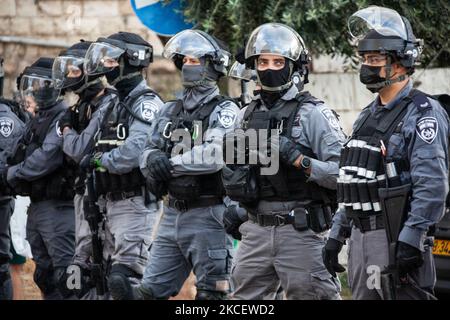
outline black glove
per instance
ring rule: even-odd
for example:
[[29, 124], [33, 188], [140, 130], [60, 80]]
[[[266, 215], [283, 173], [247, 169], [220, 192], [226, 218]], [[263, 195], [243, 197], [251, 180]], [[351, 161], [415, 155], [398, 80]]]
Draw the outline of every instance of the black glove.
[[62, 117], [61, 117], [58, 122], [60, 132], [62, 133], [65, 127], [73, 128], [73, 126], [75, 118], [75, 112], [72, 108], [68, 108], [64, 113]]
[[166, 153], [159, 150], [155, 151], [151, 151], [147, 159], [147, 167], [151, 175], [155, 180], [160, 181], [168, 181], [172, 176], [171, 170], [173, 170], [173, 168]]
[[86, 171], [91, 171], [97, 168], [101, 167], [101, 158], [103, 153], [99, 152], [98, 152], [93, 155], [89, 154], [83, 157], [79, 164], [80, 168]]
[[339, 263], [338, 259], [338, 255], [342, 248], [343, 244], [339, 241], [330, 237], [327, 242], [322, 251], [322, 256], [325, 266], [329, 272], [333, 277], [337, 277], [336, 272], [340, 273], [345, 271], [345, 268]]
[[241, 240], [241, 235], [239, 231], [239, 228], [241, 224], [248, 220], [248, 217], [245, 209], [239, 208], [235, 205], [231, 205], [225, 209], [223, 216], [223, 221], [226, 232], [232, 236], [235, 240]]
[[147, 189], [159, 200], [161, 200], [165, 194], [166, 195], [168, 192], [168, 188], [166, 183], [164, 182], [158, 181], [150, 177], [146, 179], [146, 181]]
[[271, 152], [275, 152], [278, 151], [280, 156], [280, 159], [284, 162], [289, 165], [293, 165], [298, 158], [300, 157], [301, 153], [296, 143], [289, 138], [284, 136], [279, 136], [279, 142], [278, 147], [276, 144], [274, 145], [271, 144], [271, 139], [268, 140], [270, 148], [271, 148]]
[[407, 274], [423, 265], [424, 261], [423, 253], [418, 249], [404, 242], [398, 241], [397, 252], [396, 256], [397, 260], [398, 269], [400, 278], [404, 278]]

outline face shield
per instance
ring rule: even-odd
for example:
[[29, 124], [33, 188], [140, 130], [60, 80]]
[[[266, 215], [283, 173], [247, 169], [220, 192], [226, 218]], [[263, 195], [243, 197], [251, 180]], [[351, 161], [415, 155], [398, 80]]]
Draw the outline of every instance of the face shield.
[[55, 82], [55, 87], [59, 89], [63, 89], [71, 87], [83, 81], [83, 77], [84, 73], [83, 70], [84, 58], [77, 57], [71, 56], [59, 56], [55, 58], [54, 63], [52, 69], [52, 77]]
[[122, 49], [110, 44], [101, 42], [91, 44], [86, 54], [84, 64], [84, 69], [87, 75], [93, 75], [104, 74], [110, 71], [119, 66], [119, 60], [121, 56], [126, 52]]
[[169, 40], [164, 48], [163, 56], [168, 59], [173, 59], [177, 55], [187, 56], [196, 58], [200, 59], [206, 55], [214, 56], [217, 50], [210, 40], [194, 30], [186, 30], [179, 33], [173, 37]]
[[300, 57], [301, 53], [306, 50], [303, 40], [297, 32], [291, 28], [285, 25], [276, 23], [268, 23], [262, 25], [253, 31], [250, 36], [245, 49], [245, 59], [246, 59], [263, 54], [270, 54], [279, 55], [292, 60], [293, 61], [297, 61]]
[[353, 14], [348, 20], [348, 25], [349, 31], [352, 37], [357, 40], [361, 40], [372, 30], [374, 30], [383, 36], [400, 38], [404, 40], [408, 40], [408, 33], [404, 22], [401, 16], [394, 10], [387, 8], [375, 6], [370, 6], [370, 7], [360, 10]]
[[242, 64], [237, 61], [231, 66], [228, 76], [234, 79], [239, 80], [249, 81], [257, 79], [256, 78], [256, 73], [254, 70], [248, 69], [246, 68], [245, 64]]
[[47, 107], [52, 105], [56, 103], [59, 96], [60, 90], [55, 88], [55, 81], [46, 77], [43, 77], [35, 75], [23, 75], [20, 82], [20, 87], [19, 89], [22, 101], [27, 103], [30, 102], [34, 102], [40, 107]]

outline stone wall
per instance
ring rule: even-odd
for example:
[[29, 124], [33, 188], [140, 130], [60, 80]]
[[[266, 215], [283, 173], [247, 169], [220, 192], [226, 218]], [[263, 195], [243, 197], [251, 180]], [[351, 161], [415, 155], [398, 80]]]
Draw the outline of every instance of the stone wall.
[[[5, 60], [4, 66], [6, 75], [5, 90], [5, 96], [10, 97], [15, 89], [15, 79], [24, 68], [41, 56], [55, 56], [64, 48], [82, 39], [89, 40], [95, 40], [99, 37], [106, 36], [119, 31], [126, 31], [138, 33], [153, 45], [156, 58], [148, 72], [149, 82], [166, 97], [170, 97], [170, 90], [181, 87], [173, 65], [159, 58], [162, 52], [163, 45], [157, 35], [145, 27], [135, 15], [129, 0], [73, 0], [69, 1], [53, 0], [0, 0], [0, 54]], [[154, 77], [157, 73], [158, 79]]]

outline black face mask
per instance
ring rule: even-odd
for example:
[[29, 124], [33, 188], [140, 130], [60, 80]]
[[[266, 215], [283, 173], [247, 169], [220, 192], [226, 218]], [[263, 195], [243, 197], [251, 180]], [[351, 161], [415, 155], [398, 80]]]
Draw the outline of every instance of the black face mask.
[[[375, 66], [363, 65], [361, 66], [360, 75], [360, 82], [366, 85], [372, 85], [386, 81], [386, 78], [381, 77], [379, 76], [382, 66]], [[379, 87], [377, 88], [368, 86], [367, 88], [372, 92], [378, 92], [383, 87]]]
[[81, 92], [79, 94], [80, 99], [83, 101], [89, 101], [95, 97], [98, 93], [104, 89], [104, 86], [102, 82], [100, 81], [96, 81], [90, 85]]
[[105, 72], [105, 76], [109, 84], [114, 83], [112, 82], [120, 76], [120, 69], [119, 67], [115, 67], [114, 69], [106, 73]]
[[[259, 78], [260, 81], [263, 86], [274, 88], [284, 85], [290, 81], [290, 70], [289, 66], [290, 64], [287, 60], [283, 68], [278, 70], [268, 69], [261, 71], [257, 70]], [[261, 90], [264, 91], [264, 89]]]

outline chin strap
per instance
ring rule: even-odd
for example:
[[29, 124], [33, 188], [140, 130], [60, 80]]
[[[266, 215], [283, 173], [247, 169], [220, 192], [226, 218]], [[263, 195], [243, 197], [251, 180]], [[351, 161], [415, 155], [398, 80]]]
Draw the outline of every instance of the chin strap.
[[408, 75], [402, 75], [395, 79], [391, 79], [391, 75], [392, 65], [391, 57], [389, 54], [387, 57], [387, 64], [384, 66], [386, 71], [386, 80], [373, 84], [369, 84], [365, 86], [369, 89], [373, 89], [378, 92], [381, 88], [386, 87], [394, 83], [400, 82], [406, 79]]
[[123, 56], [120, 60], [119, 64], [119, 68], [120, 72], [118, 77], [114, 80], [112, 81], [111, 85], [114, 86], [118, 83], [123, 80], [132, 78], [136, 76], [141, 75], [141, 71], [139, 71], [125, 75], [125, 76], [123, 75], [124, 67]]
[[78, 89], [72, 92], [76, 93], [74, 94], [79, 94], [84, 91], [84, 90], [90, 86], [101, 82], [101, 78], [96, 78], [96, 79], [89, 82], [88, 81], [88, 76], [85, 76], [85, 83]]

